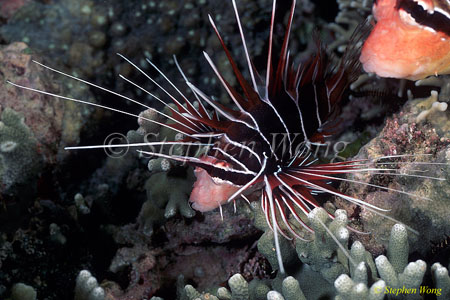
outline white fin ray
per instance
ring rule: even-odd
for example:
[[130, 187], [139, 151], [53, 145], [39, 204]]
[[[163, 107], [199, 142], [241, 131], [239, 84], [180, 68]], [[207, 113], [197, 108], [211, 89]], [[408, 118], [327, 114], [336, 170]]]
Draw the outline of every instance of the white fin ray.
[[[277, 223], [276, 220], [275, 209], [272, 196], [272, 190], [268, 181], [267, 176], [264, 176], [265, 187], [265, 191], [267, 195], [269, 202], [269, 206], [272, 219], [272, 223], [275, 227]], [[278, 232], [277, 228], [273, 228], [275, 246], [278, 263], [278, 266], [281, 274], [285, 273], [284, 265], [283, 264], [281, 251], [279, 241]]]
[[259, 95], [258, 86], [256, 83], [255, 75], [253, 71], [252, 64], [247, 47], [245, 39], [245, 35], [244, 35], [239, 15], [236, 3], [236, 1], [234, 0], [232, 1], [236, 19], [239, 29], [242, 42], [249, 70], [252, 81], [253, 87], [256, 93], [261, 97], [261, 95]]
[[[184, 106], [183, 105], [164, 89], [152, 78], [134, 63], [129, 59], [123, 55], [119, 53], [116, 54], [123, 59], [137, 70], [142, 74], [148, 79], [156, 85], [168, 95], [177, 105], [182, 106]], [[179, 115], [192, 124], [197, 127], [200, 128], [198, 125], [193, 122], [188, 118], [163, 101], [158, 97], [148, 91], [142, 87], [134, 83], [123, 76], [123, 75], [119, 74], [119, 77], [123, 79], [132, 84], [138, 88], [142, 90], [154, 98], [167, 107], [172, 111]]]
[[154, 111], [155, 111], [174, 122], [187, 128], [195, 132], [200, 131], [202, 131], [202, 128], [198, 127], [199, 126], [186, 116], [173, 108], [169, 105], [168, 105], [164, 102], [158, 97], [151, 93], [150, 92], [124, 76], [120, 74], [119, 73], [119, 77], [151, 96], [159, 101], [163, 103], [170, 109], [177, 114], [182, 117], [186, 120], [191, 124], [197, 127], [197, 129], [194, 129], [186, 124], [179, 121], [172, 117], [157, 110], [153, 108], [148, 108]]
[[132, 143], [123, 144], [105, 145], [98, 145], [78, 146], [74, 146], [66, 147], [63, 149], [68, 150], [74, 150], [95, 149], [118, 148], [132, 147], [153, 146], [175, 145], [190, 146], [213, 146], [214, 144], [199, 143], [191, 142], [168, 142], [164, 141], [166, 142], [154, 142]]
[[360, 184], [373, 187], [384, 190], [396, 192], [398, 193], [407, 195], [413, 197], [420, 198], [420, 199], [432, 201], [432, 199], [404, 191], [392, 188], [382, 186], [368, 183], [360, 181], [343, 178], [329, 176], [301, 171], [291, 171], [293, 172], [308, 175], [320, 177], [325, 179], [329, 179], [347, 182], [351, 182], [353, 183]]
[[203, 104], [203, 103], [196, 93], [191, 89], [187, 83], [190, 82], [187, 77], [184, 73], [175, 55], [173, 55], [173, 58], [176, 65], [180, 73], [185, 81], [186, 85], [188, 85], [188, 86], [196, 98], [199, 104], [205, 112], [207, 116], [211, 121], [212, 119], [212, 118]]
[[131, 113], [110, 107], [99, 104], [86, 101], [60, 95], [24, 86], [14, 83], [10, 81], [5, 81], [12, 85], [23, 89], [28, 90], [42, 94], [55, 97], [61, 99], [79, 103], [86, 104], [91, 106], [98, 107], [103, 109], [112, 111], [131, 116], [136, 118], [145, 120], [167, 128], [186, 135], [191, 136], [189, 133], [176, 129], [167, 124], [163, 123], [150, 119]]

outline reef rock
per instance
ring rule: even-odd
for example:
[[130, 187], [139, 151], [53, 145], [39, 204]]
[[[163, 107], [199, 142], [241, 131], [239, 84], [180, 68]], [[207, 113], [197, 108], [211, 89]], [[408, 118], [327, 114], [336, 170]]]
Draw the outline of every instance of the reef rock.
[[70, 94], [74, 97], [89, 97], [88, 90], [75, 85], [68, 86], [65, 81], [55, 84], [50, 76], [36, 64], [32, 62], [33, 59], [42, 60], [30, 54], [31, 50], [25, 43], [17, 42], [0, 48], [0, 114], [1, 118], [0, 127], [0, 197], [6, 200], [8, 206], [8, 218], [14, 218], [17, 202], [24, 206], [31, 200], [36, 189], [41, 174], [47, 167], [61, 162], [67, 157], [69, 152], [64, 150], [64, 146], [78, 143], [83, 123], [93, 110], [73, 103], [64, 103], [60, 100], [41, 94], [18, 88], [8, 83], [8, 81], [35, 89], [58, 93], [71, 88]]
[[[409, 235], [411, 251], [419, 251], [423, 254], [430, 250], [433, 242], [438, 242], [450, 233], [450, 224], [449, 220], [450, 208], [450, 144], [448, 112], [438, 110], [431, 112], [427, 118], [421, 118], [418, 122], [418, 116], [430, 110], [433, 104], [437, 99], [437, 93], [433, 92], [429, 98], [423, 99], [411, 99], [404, 106], [400, 112], [386, 119], [385, 126], [376, 138], [363, 147], [354, 159], [373, 159], [385, 156], [391, 157], [375, 161], [370, 167], [381, 167], [390, 169], [390, 175], [372, 174], [380, 171], [350, 174], [348, 179], [387, 187], [392, 190], [381, 189], [362, 184], [345, 184], [340, 188], [348, 195], [361, 199], [366, 202], [388, 210], [385, 214], [407, 225], [419, 233]], [[370, 235], [359, 235], [358, 239], [364, 243], [366, 248], [374, 254], [381, 254], [389, 239], [390, 228], [393, 222], [364, 208], [359, 208], [345, 200], [337, 199], [338, 203], [347, 210], [350, 216], [359, 216], [358, 221], [354, 221], [363, 231], [370, 232]]]

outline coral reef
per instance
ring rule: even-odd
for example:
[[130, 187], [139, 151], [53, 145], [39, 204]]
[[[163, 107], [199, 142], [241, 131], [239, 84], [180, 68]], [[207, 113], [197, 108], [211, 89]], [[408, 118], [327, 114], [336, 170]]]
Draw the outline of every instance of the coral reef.
[[[409, 251], [407, 230], [405, 226], [397, 224], [392, 227], [389, 242], [387, 256], [381, 255], [375, 259], [375, 265], [381, 280], [376, 276], [377, 272], [368, 272], [367, 266], [373, 265], [372, 257], [365, 255], [365, 250], [361, 243], [355, 242], [352, 246], [351, 255], [356, 264], [351, 276], [352, 278], [345, 274], [340, 275], [334, 283], [337, 291], [339, 299], [383, 299], [386, 294], [391, 297], [386, 291], [388, 289], [401, 289], [402, 287], [419, 290], [426, 268], [425, 262], [421, 260], [407, 264]], [[368, 287], [368, 282], [372, 282], [377, 280], [372, 286]], [[367, 275], [372, 274], [372, 279]]]
[[[317, 255], [320, 259], [312, 260], [311, 266], [316, 269], [321, 268], [323, 278], [330, 280], [329, 269], [339, 269], [332, 280], [335, 288], [336, 299], [356, 299], [360, 300], [369, 299], [383, 299], [387, 295], [390, 300], [399, 295], [405, 299], [420, 299], [424, 296], [433, 294], [445, 299], [450, 290], [450, 280], [447, 269], [436, 263], [431, 267], [435, 287], [430, 287], [422, 284], [426, 269], [426, 263], [422, 260], [408, 263], [409, 244], [406, 226], [396, 223], [391, 229], [387, 252], [387, 256], [383, 255], [378, 256], [374, 261], [371, 255], [358, 240], [352, 244], [349, 254], [340, 256], [338, 251], [347, 252], [347, 243], [348, 233], [343, 235], [347, 238], [340, 239], [342, 248], [333, 245], [334, 250], [324, 256]], [[283, 299], [287, 300], [314, 299], [331, 296], [311, 294], [311, 278], [309, 278], [310, 283], [304, 285], [306, 272], [301, 271], [295, 275], [300, 281], [291, 276], [281, 275], [272, 280], [254, 280], [247, 282], [241, 274], [234, 274], [228, 281], [229, 289], [223, 287], [212, 289], [207, 292], [200, 292], [191, 285], [184, 285], [179, 278], [178, 287], [178, 299], [216, 299], [223, 300], [240, 299], [245, 300], [268, 299]], [[313, 224], [327, 223], [329, 232], [322, 227], [319, 232], [314, 233], [315, 237], [309, 244], [314, 244], [317, 238], [322, 243], [335, 242], [332, 238], [326, 237], [330, 232], [346, 229], [346, 216], [343, 210], [336, 212], [338, 222], [328, 221], [329, 217], [323, 208], [318, 208], [309, 213], [309, 221]], [[323, 283], [316, 280], [313, 284], [315, 290], [324, 290]], [[329, 247], [321, 247], [319, 250], [323, 255]], [[338, 260], [341, 268], [334, 268]], [[300, 259], [305, 255], [299, 252]], [[303, 291], [307, 291], [306, 298]]]
[[[401, 111], [386, 119], [385, 127], [373, 140], [363, 147], [355, 159], [364, 158], [374, 158], [401, 154], [406, 157], [400, 157], [395, 160], [389, 159], [381, 161], [378, 165], [384, 165], [391, 169], [391, 175], [372, 175], [368, 172], [364, 174], [352, 174], [349, 178], [360, 182], [381, 185], [388, 183], [388, 187], [402, 192], [373, 189], [366, 185], [361, 184], [343, 185], [341, 189], [349, 195], [355, 196], [377, 206], [390, 209], [388, 215], [419, 231], [419, 235], [410, 235], [410, 245], [412, 251], [418, 251], [424, 254], [431, 249], [431, 242], [440, 240], [443, 234], [448, 234], [450, 229], [447, 216], [449, 199], [449, 168], [448, 170], [450, 142], [448, 129], [450, 124], [446, 112], [434, 112], [433, 117], [424, 122], [416, 123], [417, 117], [437, 99], [434, 92], [430, 98], [409, 100], [403, 107]], [[386, 221], [385, 217], [375, 215], [363, 208], [359, 209], [343, 200], [337, 199], [338, 206], [346, 209], [349, 215], [356, 213], [361, 217], [353, 224], [364, 231], [373, 233], [369, 236], [358, 236], [368, 250], [374, 254], [380, 254], [383, 250], [383, 245], [387, 245], [389, 230], [392, 223]]]
[[[430, 287], [422, 284], [427, 265], [423, 260], [408, 263], [408, 254], [409, 250], [407, 230], [406, 227], [400, 224], [395, 224], [391, 230], [387, 253], [387, 257], [383, 255], [378, 256], [375, 260], [377, 272], [367, 272], [366, 263], [370, 265], [371, 260], [359, 262], [353, 273], [351, 278], [346, 274], [341, 275], [335, 280], [335, 285], [338, 295], [336, 299], [382, 299], [386, 296], [390, 299], [421, 299], [430, 297], [434, 295], [445, 298], [448, 295], [450, 283], [447, 270], [438, 263], [433, 264], [432, 269], [434, 280], [434, 287]], [[356, 247], [361, 251], [364, 251], [364, 247], [358, 242], [355, 242], [352, 247], [352, 257], [354, 257], [353, 252], [356, 243], [359, 243]], [[374, 282], [369, 288], [368, 284], [369, 282]], [[372, 274], [372, 279], [367, 275]], [[379, 278], [375, 275], [378, 274]]]

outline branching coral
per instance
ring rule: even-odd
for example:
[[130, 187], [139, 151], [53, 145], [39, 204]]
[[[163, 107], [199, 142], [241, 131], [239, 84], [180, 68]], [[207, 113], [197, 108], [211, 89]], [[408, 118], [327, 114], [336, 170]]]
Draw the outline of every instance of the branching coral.
[[165, 218], [169, 218], [175, 215], [178, 210], [183, 217], [193, 217], [195, 213], [190, 206], [188, 201], [194, 179], [192, 172], [188, 169], [187, 177], [175, 176], [165, 172], [154, 174], [148, 179], [145, 185], [148, 199], [143, 206], [139, 218], [139, 222], [144, 226], [144, 230], [149, 235], [151, 235], [154, 223], [162, 222], [161, 215]]
[[282, 280], [280, 291], [270, 290], [268, 285], [258, 280], [254, 280], [249, 283], [245, 280], [241, 274], [234, 274], [228, 281], [229, 289], [222, 287], [217, 289], [215, 295], [208, 293], [200, 293], [195, 288], [190, 285], [186, 285], [184, 289], [184, 294], [187, 298], [187, 300], [195, 300], [199, 299], [204, 300], [264, 300], [306, 300], [297, 280], [293, 277], [289, 276]]
[[75, 292], [75, 296], [74, 300], [101, 300], [105, 299], [105, 293], [103, 288], [98, 285], [96, 278], [92, 276], [90, 272], [86, 270], [82, 270], [77, 277], [76, 282]]
[[[428, 109], [422, 111], [417, 115], [416, 120], [417, 123], [423, 122], [427, 120], [433, 123], [437, 123], [440, 121], [444, 120], [444, 123], [447, 117], [439, 115], [447, 110], [448, 104], [445, 102], [439, 102], [438, 97], [439, 93], [436, 91], [431, 91], [430, 97], [423, 99], [417, 99], [413, 102], [417, 103], [416, 106], [420, 108], [428, 106]], [[438, 118], [438, 120], [433, 120], [433, 118]]]
[[335, 19], [335, 23], [331, 23], [329, 26], [330, 29], [335, 32], [336, 36], [336, 40], [327, 47], [331, 50], [335, 50], [336, 49], [341, 52], [343, 52], [347, 45], [351, 35], [356, 27], [364, 20], [366, 16], [370, 14], [371, 9], [373, 1], [371, 0], [338, 0], [339, 8], [340, 10], [338, 14]]
[[192, 217], [196, 214], [190, 207], [188, 201], [192, 186], [194, 177], [192, 173], [188, 171], [187, 177], [179, 177], [165, 173], [154, 174], [146, 183], [147, 194], [149, 200], [160, 204], [165, 205], [164, 217], [169, 218], [175, 215], [178, 210], [183, 217]]
[[450, 101], [450, 76], [446, 75], [447, 76], [431, 76], [427, 78], [420, 80], [416, 81], [415, 85], [418, 86], [431, 86], [440, 88], [439, 97], [439, 101], [448, 102]]
[[[311, 226], [314, 230], [314, 236], [313, 241], [303, 241], [299, 239], [296, 240], [296, 249], [298, 256], [302, 262], [310, 265], [312, 269], [319, 272], [328, 282], [332, 282], [341, 274], [347, 271], [348, 268], [344, 253], [339, 247], [338, 242], [346, 247], [349, 237], [349, 232], [346, 226], [348, 221], [345, 211], [341, 210], [336, 210], [334, 220], [331, 219], [326, 211], [322, 208], [317, 208], [310, 212], [308, 216]], [[338, 243], [332, 238], [329, 232], [337, 239]]]
[[[191, 169], [176, 162], [171, 161], [165, 158], [150, 157], [148, 161], [148, 169], [151, 173], [150, 177], [145, 184], [145, 188], [147, 192], [147, 200], [143, 205], [138, 220], [145, 233], [150, 236], [153, 232], [154, 225], [163, 223], [165, 219], [172, 217], [178, 212], [183, 216], [188, 218], [193, 217], [195, 213], [190, 206], [188, 201], [194, 179], [194, 176]], [[153, 110], [149, 109], [140, 113], [138, 123], [141, 126], [135, 131], [130, 131], [127, 136], [130, 143], [155, 142], [175, 141], [180, 138], [176, 132], [149, 121], [147, 120], [153, 120], [159, 123], [167, 122], [167, 120]], [[160, 146], [151, 146], [159, 150], [155, 152], [159, 152], [169, 154], [183, 155], [184, 148], [177, 146]], [[167, 114], [171, 114], [170, 109], [167, 105], [163, 111]], [[148, 150], [146, 147], [140, 147], [144, 151]]]
[[[185, 285], [183, 279], [177, 283], [177, 300], [257, 300], [261, 299], [278, 300], [295, 300], [314, 299], [322, 297], [329, 298], [335, 295], [337, 300], [367, 299], [372, 300], [383, 299], [387, 288], [392, 289], [394, 294], [402, 287], [419, 290], [426, 268], [426, 264], [420, 260], [408, 263], [409, 244], [406, 227], [398, 223], [391, 228], [386, 256], [381, 255], [374, 261], [370, 253], [366, 250], [361, 242], [355, 240], [349, 251], [347, 246], [349, 236], [347, 225], [348, 221], [345, 211], [336, 209], [334, 221], [323, 208], [317, 208], [308, 215], [309, 225], [316, 230], [311, 241], [296, 241], [296, 248], [299, 258], [306, 263], [299, 266], [295, 256], [291, 256], [286, 265], [293, 276], [278, 274], [273, 280], [266, 280], [254, 279], [248, 283], [241, 274], [236, 274], [229, 278], [228, 283], [229, 289], [224, 287], [216, 288], [212, 286], [204, 292], [200, 292], [191, 285]], [[450, 291], [450, 278], [446, 269], [439, 264], [435, 264], [432, 268], [436, 288], [441, 289], [443, 295], [447, 295]], [[269, 237], [270, 231], [257, 210], [254, 217], [257, 225], [267, 230], [265, 234]], [[324, 279], [334, 282], [335, 292], [325, 293], [328, 288], [327, 283]], [[291, 243], [286, 241], [284, 253], [290, 256], [293, 250]], [[262, 242], [273, 246], [273, 240], [268, 239]], [[271, 259], [272, 253], [268, 252], [267, 258], [276, 263], [276, 259]], [[340, 243], [340, 248], [330, 234], [331, 232]], [[259, 207], [252, 204], [254, 212]], [[433, 288], [427, 288], [428, 293], [432, 293]], [[292, 264], [296, 260], [298, 264]], [[318, 271], [312, 271], [310, 267]]]
[[[426, 270], [426, 263], [421, 260], [408, 263], [408, 255], [409, 251], [408, 238], [406, 227], [400, 224], [396, 224], [392, 228], [389, 241], [387, 256], [381, 255], [375, 259], [376, 268], [377, 272], [367, 272], [367, 266], [372, 264], [372, 258], [366, 256], [367, 261], [356, 261], [358, 264], [352, 273], [352, 279], [346, 274], [340, 275], [334, 283], [338, 294], [337, 299], [382, 299], [387, 295], [389, 299], [399, 294], [407, 299], [421, 299], [421, 295], [433, 290], [427, 287], [421, 288], [422, 280]], [[436, 287], [445, 291], [445, 286], [450, 288], [450, 283], [445, 275], [446, 270], [436, 263], [431, 270], [434, 272]], [[353, 258], [361, 257], [365, 250], [361, 243], [355, 242], [352, 247], [351, 253]], [[375, 281], [369, 288], [368, 283]], [[369, 274], [372, 274], [372, 278], [368, 278]], [[378, 274], [380, 278], [375, 275]]]
[[34, 288], [31, 286], [21, 283], [17, 283], [12, 287], [11, 294], [11, 300], [36, 300], [37, 294]]
[[381, 280], [373, 284], [369, 290], [365, 283], [359, 282], [352, 280], [347, 274], [341, 274], [335, 282], [335, 286], [338, 293], [335, 299], [338, 300], [363, 300], [367, 299], [372, 300], [380, 300], [384, 299], [385, 295], [380, 291], [384, 291], [386, 287], [385, 282]]
[[437, 295], [439, 300], [440, 299], [449, 299], [450, 297], [450, 279], [448, 270], [439, 263], [434, 263], [431, 268], [431, 269], [433, 276], [434, 283], [436, 288], [441, 290], [441, 295]]

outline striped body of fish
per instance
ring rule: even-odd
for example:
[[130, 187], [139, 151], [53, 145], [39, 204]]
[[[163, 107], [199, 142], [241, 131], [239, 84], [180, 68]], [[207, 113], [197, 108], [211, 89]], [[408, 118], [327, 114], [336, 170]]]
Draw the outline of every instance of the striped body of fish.
[[418, 80], [431, 75], [450, 74], [450, 0], [376, 0], [373, 7], [373, 14], [377, 22], [373, 30], [364, 45], [360, 59], [363, 64], [365, 71], [374, 73], [383, 77], [404, 78], [412, 80]]

